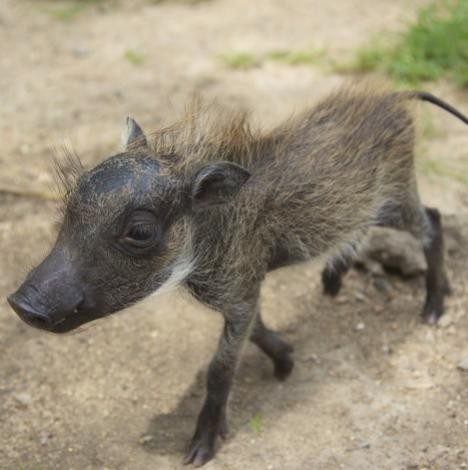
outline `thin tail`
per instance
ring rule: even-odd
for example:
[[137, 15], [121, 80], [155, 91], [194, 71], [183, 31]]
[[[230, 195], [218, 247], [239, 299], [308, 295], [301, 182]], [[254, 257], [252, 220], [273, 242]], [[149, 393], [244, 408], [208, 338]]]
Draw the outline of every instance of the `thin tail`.
[[427, 92], [419, 91], [402, 92], [406, 97], [414, 99], [415, 98], [422, 101], [426, 101], [431, 103], [443, 109], [456, 117], [466, 124], [468, 124], [468, 117], [463, 114], [452, 106], [444, 101]]

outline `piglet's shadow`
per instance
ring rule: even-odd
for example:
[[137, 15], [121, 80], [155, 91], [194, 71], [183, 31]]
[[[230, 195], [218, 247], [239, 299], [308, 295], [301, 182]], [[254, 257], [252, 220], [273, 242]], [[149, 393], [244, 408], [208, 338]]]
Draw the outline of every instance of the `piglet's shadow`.
[[[197, 373], [194, 380], [180, 400], [175, 409], [167, 413], [162, 413], [153, 417], [141, 439], [141, 445], [146, 451], [159, 455], [177, 455], [182, 457], [187, 448], [195, 428], [196, 422], [205, 397], [206, 374], [204, 368]], [[228, 440], [232, 439], [239, 430], [249, 422], [263, 402], [262, 394], [258, 392], [261, 388], [263, 394], [268, 393], [269, 387], [271, 392], [278, 386], [278, 382], [273, 376], [273, 370], [271, 364], [266, 358], [254, 357], [250, 354], [243, 361], [232, 390], [232, 396], [230, 400], [228, 419], [229, 427]]]
[[205, 375], [203, 371], [199, 371], [194, 381], [180, 400], [176, 408], [170, 412], [157, 415], [152, 418], [142, 440], [142, 447], [149, 452], [161, 455], [174, 454], [178, 454], [182, 455], [185, 450], [195, 426], [197, 415], [202, 403], [203, 398], [205, 379]]

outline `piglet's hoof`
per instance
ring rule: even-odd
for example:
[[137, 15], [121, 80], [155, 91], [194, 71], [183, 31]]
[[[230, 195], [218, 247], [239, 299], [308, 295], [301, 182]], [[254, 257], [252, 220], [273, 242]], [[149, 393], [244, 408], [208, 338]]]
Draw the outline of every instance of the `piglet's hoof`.
[[196, 467], [201, 467], [215, 456], [215, 449], [216, 441], [218, 436], [224, 439], [227, 437], [228, 429], [225, 411], [213, 421], [207, 420], [205, 421], [207, 414], [205, 413], [206, 409], [205, 407], [200, 415], [201, 421], [197, 424], [197, 428], [190, 444], [185, 458], [183, 462], [185, 465], [192, 464]]
[[196, 467], [200, 467], [212, 459], [215, 453], [215, 446], [216, 436], [208, 435], [203, 435], [201, 436], [194, 436], [190, 444], [189, 449], [185, 458], [183, 462], [185, 465], [192, 464]]
[[422, 315], [423, 322], [429, 325], [437, 325], [438, 321], [443, 314], [444, 310], [442, 300], [438, 302], [434, 302], [426, 304], [423, 310]]
[[280, 381], [286, 380], [291, 373], [293, 369], [294, 365], [294, 361], [290, 357], [288, 353], [284, 358], [277, 360], [274, 365], [274, 376]]
[[440, 315], [438, 314], [434, 311], [429, 311], [431, 312], [423, 313], [422, 318], [423, 318], [423, 322], [429, 325], [436, 325], [438, 322]]
[[340, 290], [342, 285], [341, 276], [337, 273], [327, 268], [326, 267], [322, 273], [322, 279], [323, 293], [331, 297], [336, 297]]

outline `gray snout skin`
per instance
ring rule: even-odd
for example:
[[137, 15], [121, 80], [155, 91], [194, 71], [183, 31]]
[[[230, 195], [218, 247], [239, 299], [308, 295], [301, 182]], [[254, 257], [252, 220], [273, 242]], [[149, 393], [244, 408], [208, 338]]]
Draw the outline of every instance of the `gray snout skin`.
[[55, 333], [65, 333], [79, 326], [89, 320], [89, 316], [84, 312], [80, 312], [80, 307], [83, 302], [82, 296], [76, 294], [68, 297], [69, 302], [65, 309], [63, 297], [60, 302], [51, 302], [52, 305], [59, 303], [63, 307], [58, 310], [55, 308], [47, 308], [32, 295], [33, 289], [29, 289], [22, 286], [19, 290], [8, 297], [7, 301], [13, 309], [24, 322], [33, 327]]
[[54, 323], [49, 316], [45, 313], [37, 311], [28, 301], [27, 299], [23, 297], [17, 292], [8, 297], [7, 300], [10, 305], [13, 309], [23, 321], [33, 327], [41, 329], [50, 330]]
[[38, 266], [32, 270], [17, 291], [9, 296], [7, 301], [20, 318], [29, 325], [33, 327], [55, 333], [65, 333], [85, 323], [101, 316], [95, 313], [97, 309], [91, 301], [93, 296], [89, 293], [85, 295], [84, 285], [72, 264], [63, 250], [52, 250], [48, 257]]

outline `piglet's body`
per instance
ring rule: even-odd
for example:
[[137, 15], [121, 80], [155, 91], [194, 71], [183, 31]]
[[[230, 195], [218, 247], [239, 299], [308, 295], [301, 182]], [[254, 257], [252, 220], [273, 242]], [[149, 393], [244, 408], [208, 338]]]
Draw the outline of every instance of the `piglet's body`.
[[243, 116], [210, 115], [206, 110], [190, 113], [176, 125], [158, 132], [148, 140], [134, 120], [129, 119], [124, 138], [126, 150], [85, 173], [76, 162], [73, 177], [63, 174], [66, 196], [63, 222], [52, 252], [26, 279], [17, 292], [8, 298], [12, 306], [26, 322], [48, 331], [65, 332], [91, 320], [116, 312], [150, 294], [179, 285], [185, 286], [197, 299], [223, 314], [225, 323], [216, 354], [208, 367], [207, 393], [185, 461], [200, 466], [213, 457], [216, 439], [226, 433], [226, 404], [243, 342], [249, 338], [273, 360], [275, 377], [285, 379], [292, 370], [291, 347], [263, 324], [259, 309], [259, 290], [267, 271], [326, 254], [331, 260], [323, 272], [324, 292], [336, 295], [357, 245], [369, 226], [379, 224], [409, 231], [423, 242], [428, 267], [423, 317], [429, 324], [438, 321], [448, 287], [443, 265], [442, 233], [438, 211], [421, 206], [416, 187], [413, 156], [414, 134], [412, 118], [407, 108], [411, 99], [429, 100], [467, 122], [465, 117], [445, 103], [425, 93], [387, 93], [343, 89], [302, 114], [268, 133], [251, 131]]

